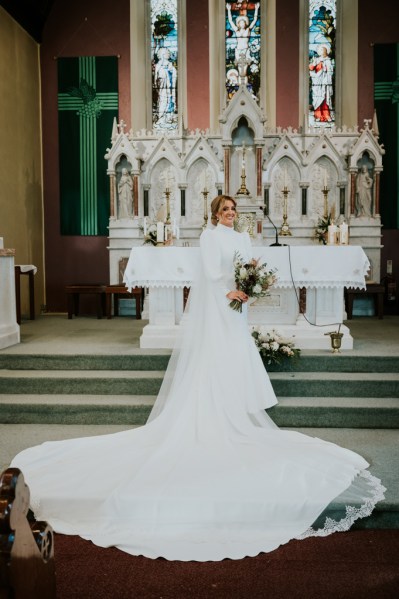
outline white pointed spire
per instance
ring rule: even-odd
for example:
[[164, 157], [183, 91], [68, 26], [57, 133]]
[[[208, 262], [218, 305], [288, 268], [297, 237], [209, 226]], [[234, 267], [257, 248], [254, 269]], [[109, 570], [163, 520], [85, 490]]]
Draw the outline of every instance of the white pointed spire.
[[114, 142], [116, 139], [118, 135], [118, 132], [117, 121], [116, 117], [114, 117], [113, 122], [112, 132], [111, 139]]
[[376, 137], [378, 138], [379, 136], [379, 130], [378, 125], [377, 112], [375, 108], [374, 111], [372, 122], [372, 129], [375, 136]]

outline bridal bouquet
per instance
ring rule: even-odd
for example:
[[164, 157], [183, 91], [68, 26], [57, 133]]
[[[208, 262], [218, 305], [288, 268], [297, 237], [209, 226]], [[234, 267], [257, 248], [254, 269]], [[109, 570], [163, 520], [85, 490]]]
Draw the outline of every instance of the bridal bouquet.
[[[246, 263], [237, 251], [234, 256], [234, 270], [236, 286], [238, 290], [242, 291], [250, 297], [255, 298], [265, 297], [268, 293], [268, 289], [276, 282], [275, 270], [267, 270], [267, 263], [259, 264], [259, 259], [253, 259]], [[238, 300], [232, 300], [229, 305], [233, 309], [242, 313], [242, 302]]]
[[273, 329], [271, 332], [267, 332], [264, 326], [254, 326], [251, 333], [261, 357], [266, 360], [267, 364], [276, 363], [281, 363], [284, 359], [291, 358], [297, 358], [300, 354], [300, 349], [296, 348], [292, 338], [284, 338], [280, 333]]

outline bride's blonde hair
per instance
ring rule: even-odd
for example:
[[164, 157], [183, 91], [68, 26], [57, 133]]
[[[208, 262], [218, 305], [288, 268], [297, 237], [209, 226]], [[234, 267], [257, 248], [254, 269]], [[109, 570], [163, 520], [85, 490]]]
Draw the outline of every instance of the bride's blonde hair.
[[234, 205], [235, 209], [237, 207], [237, 203], [231, 196], [225, 195], [218, 195], [211, 201], [211, 223], [216, 226], [218, 221], [217, 215], [222, 209], [226, 201], [231, 201]]

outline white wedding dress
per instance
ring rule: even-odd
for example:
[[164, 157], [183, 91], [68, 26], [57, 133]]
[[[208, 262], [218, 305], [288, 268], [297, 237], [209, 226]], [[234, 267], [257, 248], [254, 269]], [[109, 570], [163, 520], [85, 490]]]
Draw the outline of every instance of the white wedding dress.
[[[231, 310], [226, 294], [235, 287], [232, 267], [235, 250], [245, 259], [253, 257], [249, 237], [221, 224], [214, 229], [205, 231], [201, 238], [202, 270], [190, 294], [190, 309], [183, 319], [181, 339], [171, 358], [159, 396], [147, 424], [139, 428], [109, 435], [47, 443], [22, 451], [11, 464], [21, 469], [31, 492], [31, 506], [37, 519], [47, 520], [57, 532], [80, 536], [102, 547], [115, 546], [131, 554], [157, 558], [205, 561], [252, 556], [273, 550], [290, 539], [347, 530], [356, 518], [368, 516], [385, 491], [380, 481], [368, 473], [366, 460], [355, 453], [322, 440], [291, 431], [280, 431], [264, 411], [276, 403], [275, 395], [246, 323], [245, 306], [242, 314]], [[330, 503], [340, 495], [347, 504], [340, 521], [328, 519], [317, 529], [310, 527]]]

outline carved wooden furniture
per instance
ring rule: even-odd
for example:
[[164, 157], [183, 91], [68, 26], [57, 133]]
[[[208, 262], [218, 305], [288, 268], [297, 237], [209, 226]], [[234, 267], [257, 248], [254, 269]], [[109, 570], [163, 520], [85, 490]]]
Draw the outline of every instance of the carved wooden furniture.
[[9, 468], [0, 475], [0, 598], [5, 599], [55, 599], [56, 593], [54, 559], [54, 544], [52, 528], [45, 522], [37, 521], [28, 515], [30, 494], [21, 471], [16, 468]]
[[97, 310], [97, 318], [100, 319], [105, 315], [105, 299], [106, 295], [105, 292], [106, 286], [102, 284], [98, 284], [84, 285], [81, 284], [77, 285], [68, 285], [65, 289], [67, 296], [68, 319], [72, 319], [72, 315], [79, 316], [79, 303], [80, 295], [84, 294], [95, 295], [97, 300], [96, 304]]
[[383, 319], [384, 298], [384, 294], [385, 290], [384, 285], [378, 284], [370, 283], [366, 285], [366, 290], [358, 289], [345, 289], [345, 301], [347, 316], [348, 320], [352, 319], [353, 313], [353, 303], [356, 296], [366, 296], [370, 295], [373, 297], [375, 306], [375, 312], [379, 319]]
[[141, 315], [143, 300], [143, 288], [139, 287], [134, 287], [130, 293], [126, 286], [123, 284], [116, 284], [105, 286], [106, 302], [106, 315], [109, 320], [112, 316], [112, 297], [113, 295], [114, 315], [119, 316], [119, 300], [120, 296], [127, 298], [135, 298], [135, 307], [136, 319], [141, 319]]

